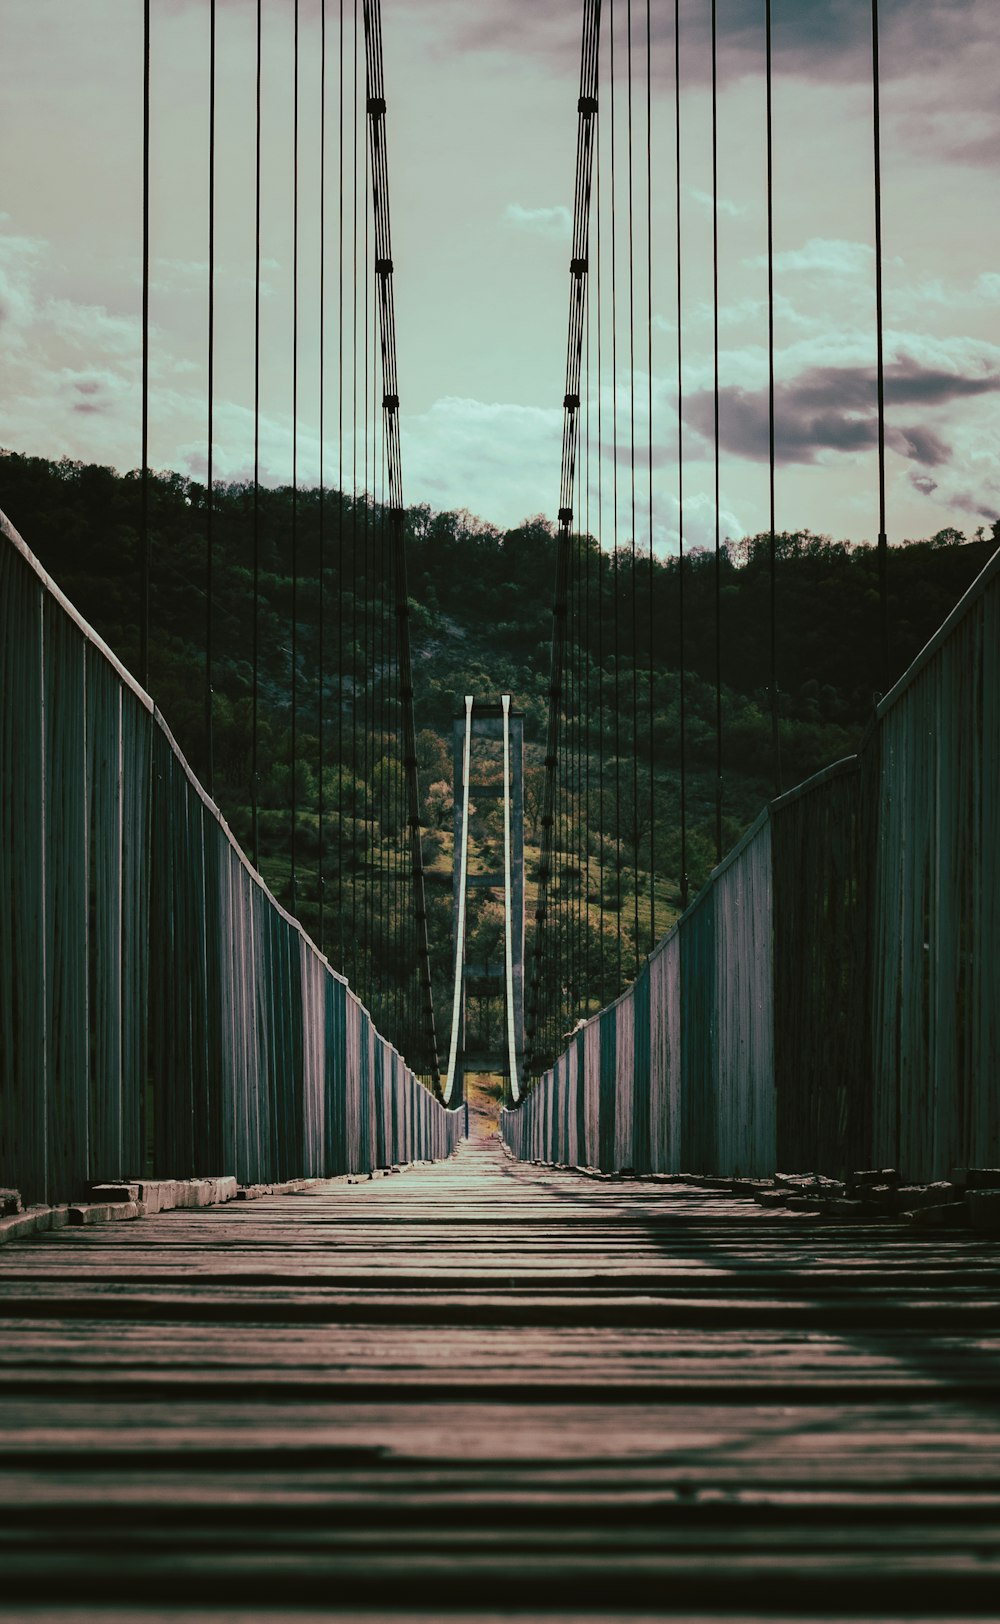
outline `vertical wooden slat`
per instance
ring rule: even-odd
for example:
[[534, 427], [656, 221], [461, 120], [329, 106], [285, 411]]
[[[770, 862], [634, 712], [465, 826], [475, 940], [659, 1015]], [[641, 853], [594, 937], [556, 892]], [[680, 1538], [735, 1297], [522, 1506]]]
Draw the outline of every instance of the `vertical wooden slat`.
[[43, 674], [42, 589], [14, 551], [0, 541], [0, 584], [2, 705], [0, 711], [0, 979], [0, 1181], [17, 1186], [29, 1203], [49, 1199], [47, 1159], [47, 1001], [45, 891], [45, 725]]
[[90, 1113], [91, 1176], [97, 1180], [123, 1177], [122, 1092], [122, 856], [123, 828], [121, 687], [116, 675], [98, 653], [87, 654], [87, 771], [90, 868], [89, 877], [90, 927], [90, 1034], [91, 1050]]
[[126, 1177], [149, 1173], [147, 1117], [150, 903], [151, 846], [150, 839], [152, 738], [153, 724], [150, 712], [128, 688], [122, 690], [122, 839], [121, 866], [122, 915], [120, 977], [121, 981], [122, 1153]]
[[46, 599], [44, 617], [44, 635], [46, 804], [44, 866], [45, 974], [48, 1119], [48, 1188], [52, 1200], [76, 1200], [86, 1191], [89, 1174], [88, 874], [86, 777], [86, 677], [84, 643], [57, 605]]

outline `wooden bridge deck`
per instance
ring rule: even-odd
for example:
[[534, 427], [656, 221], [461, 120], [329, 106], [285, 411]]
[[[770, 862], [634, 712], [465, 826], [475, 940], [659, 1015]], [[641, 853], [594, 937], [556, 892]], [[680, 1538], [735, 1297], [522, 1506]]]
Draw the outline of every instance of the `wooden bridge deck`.
[[703, 1191], [587, 1177], [513, 1164], [493, 1142], [471, 1143], [448, 1162], [362, 1183], [330, 1182], [297, 1195], [38, 1237], [0, 1253], [0, 1618], [23, 1620], [270, 1620], [338, 1615], [512, 1617], [853, 1618], [1000, 1616], [1000, 1319], [993, 1243], [966, 1235], [938, 1238], [894, 1227], [818, 1224]]

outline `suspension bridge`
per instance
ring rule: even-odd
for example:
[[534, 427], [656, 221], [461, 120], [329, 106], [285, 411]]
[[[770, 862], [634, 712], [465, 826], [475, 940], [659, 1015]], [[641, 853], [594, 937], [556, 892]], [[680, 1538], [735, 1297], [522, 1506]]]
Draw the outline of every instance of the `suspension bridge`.
[[[265, 7], [246, 6], [254, 33], [253, 478], [234, 494], [216, 479], [217, 17], [209, 0], [207, 475], [182, 495], [198, 556], [166, 543], [175, 491], [151, 465], [154, 3], [144, 4], [141, 437], [125, 622], [117, 648], [65, 595], [19, 512], [0, 517], [0, 1258], [0, 1620], [259, 1620], [344, 1616], [968, 1619], [994, 1615], [1000, 1579], [997, 1240], [1000, 1223], [1000, 555], [983, 548], [941, 626], [900, 663], [890, 622], [878, 4], [871, 6], [874, 548], [868, 720], [854, 752], [791, 785], [781, 684], [783, 551], [778, 530], [771, 0], [760, 8], [766, 113], [768, 531], [755, 559], [771, 798], [728, 851], [720, 461], [718, 58], [725, 8], [711, 4], [714, 499], [711, 861], [697, 869], [692, 765], [691, 549], [685, 532], [682, 9], [583, 0], [558, 521], [543, 537], [552, 569], [545, 727], [506, 685], [454, 696], [451, 782], [437, 785], [454, 827], [432, 830], [415, 627], [414, 522], [404, 500], [383, 20], [378, 0], [317, 10], [319, 58], [292, 32], [292, 480], [281, 507], [261, 468]], [[659, 456], [653, 393], [657, 50], [670, 77], [675, 225], [677, 557], [665, 565], [653, 545]], [[319, 484], [298, 480], [304, 353], [318, 361]], [[189, 688], [171, 687], [171, 637], [156, 616], [176, 593], [201, 660]], [[305, 74], [318, 75], [318, 188], [304, 204]], [[314, 350], [301, 343], [303, 242], [318, 250]], [[668, 668], [676, 685], [677, 770], [666, 767], [657, 706]], [[232, 750], [231, 672], [243, 683], [244, 749]], [[487, 896], [498, 925], [490, 959], [477, 925]], [[161, 687], [179, 704], [178, 736], [158, 704]], [[493, 1076], [496, 1116], [483, 1115], [483, 1075]], [[288, 600], [267, 593], [287, 562]]]

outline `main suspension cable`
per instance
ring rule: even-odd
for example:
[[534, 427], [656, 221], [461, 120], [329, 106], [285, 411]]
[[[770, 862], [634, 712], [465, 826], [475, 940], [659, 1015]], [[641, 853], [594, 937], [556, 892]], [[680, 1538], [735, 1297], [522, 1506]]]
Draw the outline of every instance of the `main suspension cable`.
[[768, 363], [769, 524], [769, 642], [770, 648], [769, 681], [775, 795], [781, 795], [782, 787], [777, 677], [776, 522], [775, 352], [774, 329], [773, 167], [772, 62], [772, 0], [765, 0], [765, 16], [766, 156]]
[[682, 218], [681, 80], [680, 69], [680, 0], [674, 0], [675, 190], [676, 305], [677, 465], [678, 513], [678, 616], [680, 792], [680, 897], [682, 910], [687, 907], [689, 887], [687, 841], [687, 769], [686, 726], [687, 716], [685, 585], [683, 387]]
[[253, 858], [255, 869], [260, 867], [259, 819], [260, 576], [261, 572], [260, 499], [261, 301], [261, 200], [262, 0], [256, 0], [255, 129], [255, 253], [254, 276], [254, 340], [253, 481], [252, 523], [253, 531], [251, 754], [251, 813]]
[[579, 420], [580, 388], [588, 266], [589, 226], [593, 146], [597, 107], [597, 81], [601, 0], [584, 0], [572, 249], [561, 473], [549, 685], [549, 708], [546, 744], [541, 847], [535, 917], [535, 934], [526, 1020], [524, 1074], [528, 1076], [536, 1048], [540, 1000], [540, 978], [547, 912], [548, 889], [553, 853], [553, 830], [562, 692], [562, 671], [566, 631], [568, 566], [573, 522], [573, 505]]
[[430, 1071], [435, 1090], [440, 1088], [440, 1071], [435, 1030], [415, 731], [401, 460], [391, 232], [390, 227], [385, 98], [380, 0], [364, 0], [367, 101], [372, 173], [372, 197], [375, 227], [376, 277], [379, 309], [383, 390], [382, 423], [388, 471], [388, 513], [390, 543], [395, 571], [397, 641], [400, 701], [403, 727], [403, 767], [407, 783], [413, 895], [417, 943], [417, 972], [423, 1000], [423, 1064]]
[[144, 0], [143, 35], [143, 122], [142, 199], [141, 422], [141, 487], [140, 544], [139, 679], [144, 688], [149, 686], [149, 613], [150, 591], [149, 480], [149, 316], [150, 290], [150, 96], [151, 40], [150, 0]]
[[721, 651], [722, 639], [721, 616], [721, 530], [720, 507], [720, 363], [718, 146], [718, 51], [717, 0], [711, 1], [712, 108], [711, 112], [713, 257], [713, 425], [715, 568], [714, 580], [716, 756], [715, 831], [716, 864], [722, 861], [723, 773]]
[[214, 792], [213, 697], [214, 519], [214, 371], [215, 349], [215, 234], [216, 220], [215, 197], [216, 165], [216, 0], [210, 0], [209, 15], [210, 40], [208, 257], [207, 418], [206, 531], [206, 602], [204, 695], [205, 718], [205, 783], [210, 797]]
[[299, 35], [300, 13], [299, 0], [294, 0], [293, 21], [293, 178], [292, 210], [293, 232], [292, 314], [292, 489], [291, 522], [291, 836], [290, 891], [292, 913], [296, 911], [297, 875], [298, 797], [297, 793], [298, 653], [298, 607], [299, 585], [298, 527], [298, 401], [299, 213]]
[[325, 875], [324, 870], [325, 840], [325, 713], [324, 700], [325, 678], [325, 471], [324, 444], [325, 418], [325, 378], [326, 158], [326, 0], [320, 0], [320, 120], [319, 229], [319, 339], [318, 418], [319, 446], [318, 541], [318, 715], [318, 871], [317, 876], [319, 946], [325, 952]]
[[878, 0], [872, 0], [872, 59], [875, 265], [877, 372], [878, 494], [879, 520], [878, 549], [878, 565], [880, 617], [881, 690], [887, 693], [890, 683], [890, 653], [888, 599], [888, 548], [886, 528], [886, 446], [883, 295], [883, 268], [879, 24]]
[[447, 1069], [442, 1098], [445, 1104], [449, 1104], [453, 1093], [457, 1063], [463, 1002], [464, 983], [469, 811], [473, 696], [466, 694], [464, 702], [464, 721], [461, 834], [458, 858], [459, 868], [454, 964], [452, 1013]]

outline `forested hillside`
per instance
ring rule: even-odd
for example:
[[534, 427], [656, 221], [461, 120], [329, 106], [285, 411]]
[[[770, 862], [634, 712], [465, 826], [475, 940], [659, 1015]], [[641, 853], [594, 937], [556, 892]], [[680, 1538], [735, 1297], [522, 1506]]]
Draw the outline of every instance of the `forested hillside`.
[[[292, 492], [258, 491], [258, 840], [260, 867], [277, 895], [287, 897], [292, 771], [296, 776], [299, 914], [316, 932], [320, 777], [323, 773], [327, 947], [363, 985], [389, 922], [370, 916], [359, 948], [356, 889], [346, 871], [390, 864], [389, 850], [400, 846], [398, 767], [388, 689], [389, 650], [371, 607], [382, 591], [385, 552], [378, 512], [362, 500], [309, 490], [296, 494], [298, 703], [296, 764], [291, 764]], [[540, 518], [504, 532], [471, 516], [413, 507], [406, 516], [417, 726], [428, 858], [441, 878], [432, 898], [432, 936], [440, 998], [444, 997], [449, 952], [451, 727], [465, 692], [491, 699], [508, 690], [526, 715], [529, 882], [540, 806], [554, 554], [553, 529]], [[645, 893], [649, 848], [657, 852], [658, 931], [678, 906], [679, 654], [678, 561], [637, 560], [635, 582], [627, 550], [614, 561], [581, 537], [572, 566], [577, 619], [590, 625], [589, 650], [577, 664], [577, 689], [587, 709], [586, 746], [596, 774], [615, 768], [607, 742], [617, 717], [622, 760], [637, 748], [655, 816], [628, 846], [628, 810], [590, 792], [572, 860], [585, 890], [588, 926], [618, 928], [605, 871], [615, 846]], [[684, 582], [690, 883], [696, 890], [716, 858], [716, 605], [721, 627], [723, 845], [731, 844], [773, 791], [773, 758], [767, 690], [769, 662], [768, 540], [727, 542], [717, 568], [714, 553], [688, 554]], [[856, 748], [880, 686], [878, 585], [874, 551], [803, 531], [777, 537], [777, 658], [783, 783], [788, 786]], [[104, 468], [7, 454], [0, 454], [0, 506], [53, 577], [129, 668], [137, 670], [139, 479]], [[150, 480], [151, 584], [149, 688], [195, 771], [205, 770], [206, 491], [178, 474], [160, 474]], [[214, 794], [239, 839], [251, 850], [254, 492], [244, 484], [216, 489], [214, 511]], [[892, 548], [889, 575], [891, 665], [901, 673], [973, 579], [996, 546], [997, 527], [970, 540], [951, 530]], [[494, 906], [480, 893], [472, 919], [474, 953], [487, 958], [498, 927]], [[324, 739], [318, 740], [320, 521], [324, 556]], [[636, 739], [631, 732], [632, 673], [648, 700]], [[481, 845], [496, 840], [488, 810], [476, 825]]]

